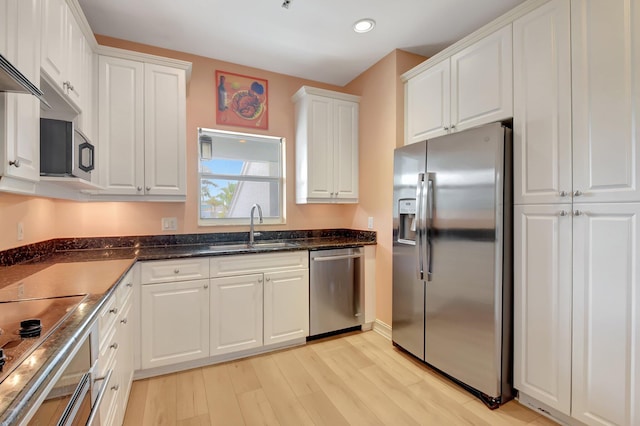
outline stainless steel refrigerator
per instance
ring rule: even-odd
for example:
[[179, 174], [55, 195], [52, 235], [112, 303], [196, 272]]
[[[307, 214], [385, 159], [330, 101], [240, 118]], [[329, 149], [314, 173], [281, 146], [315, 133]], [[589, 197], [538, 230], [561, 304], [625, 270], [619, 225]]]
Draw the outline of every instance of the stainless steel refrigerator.
[[492, 409], [512, 398], [512, 267], [511, 130], [497, 122], [480, 127], [405, 146], [394, 151], [393, 295], [392, 338], [395, 344], [419, 358], [476, 394]]

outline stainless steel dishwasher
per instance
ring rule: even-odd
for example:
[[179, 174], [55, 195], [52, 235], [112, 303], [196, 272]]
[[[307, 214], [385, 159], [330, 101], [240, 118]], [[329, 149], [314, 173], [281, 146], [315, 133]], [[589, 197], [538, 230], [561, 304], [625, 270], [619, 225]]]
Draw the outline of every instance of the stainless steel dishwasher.
[[310, 251], [310, 337], [360, 326], [363, 322], [364, 293], [363, 289], [364, 279], [364, 257], [362, 248], [344, 248], [340, 249], [320, 250]]

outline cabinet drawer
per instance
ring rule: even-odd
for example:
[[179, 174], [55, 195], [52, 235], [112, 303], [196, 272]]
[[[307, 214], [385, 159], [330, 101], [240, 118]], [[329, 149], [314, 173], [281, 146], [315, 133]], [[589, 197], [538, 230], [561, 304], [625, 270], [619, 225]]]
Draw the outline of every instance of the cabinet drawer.
[[146, 262], [141, 265], [141, 280], [142, 284], [149, 284], [200, 279], [209, 277], [209, 260], [206, 258], [198, 258], [196, 259], [184, 259], [168, 261], [160, 261]]
[[119, 309], [116, 296], [112, 295], [106, 303], [100, 312], [98, 320], [99, 324], [99, 337], [101, 344], [101, 346], [104, 341], [104, 337], [108, 334], [110, 329], [112, 329], [118, 316]]
[[130, 270], [121, 281], [116, 291], [116, 294], [118, 306], [122, 308], [125, 303], [129, 298], [132, 293], [133, 287], [133, 272], [134, 271]]
[[104, 376], [108, 373], [109, 366], [113, 365], [115, 359], [117, 354], [119, 344], [117, 342], [117, 328], [113, 326], [109, 331], [100, 341], [99, 352], [96, 371], [98, 376]]
[[299, 251], [263, 254], [226, 256], [211, 258], [211, 277], [220, 277], [245, 274], [269, 272], [275, 270], [281, 271], [286, 270], [308, 269], [308, 251], [304, 250]]

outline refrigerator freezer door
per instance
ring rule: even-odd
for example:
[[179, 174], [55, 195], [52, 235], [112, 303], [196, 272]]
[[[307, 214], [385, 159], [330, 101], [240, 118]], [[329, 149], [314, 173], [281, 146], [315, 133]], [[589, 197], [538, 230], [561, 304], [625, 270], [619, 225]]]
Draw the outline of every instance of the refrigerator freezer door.
[[417, 195], [423, 192], [418, 183], [420, 175], [424, 176], [426, 164], [426, 141], [405, 146], [396, 150], [394, 160], [394, 174], [393, 269], [392, 338], [393, 342], [424, 361], [424, 299], [425, 283], [418, 277], [422, 275], [421, 254], [419, 241], [424, 237], [421, 225], [424, 221], [418, 215], [424, 211], [422, 200], [417, 200]]
[[504, 140], [504, 130], [499, 123], [430, 140], [427, 145], [427, 171], [432, 184], [429, 238], [430, 247], [431, 279], [426, 285], [425, 361], [458, 380], [492, 397], [500, 396], [501, 373], [502, 257], [502, 187]]

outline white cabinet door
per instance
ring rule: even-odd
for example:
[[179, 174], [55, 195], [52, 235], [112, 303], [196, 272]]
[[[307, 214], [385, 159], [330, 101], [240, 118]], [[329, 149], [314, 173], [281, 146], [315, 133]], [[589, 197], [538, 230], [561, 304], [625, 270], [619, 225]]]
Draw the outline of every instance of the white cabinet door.
[[264, 291], [264, 344], [268, 345], [306, 337], [309, 333], [309, 269], [270, 273], [265, 274]]
[[87, 43], [85, 37], [71, 12], [68, 12], [67, 35], [68, 67], [67, 77], [69, 82], [66, 93], [75, 104], [84, 112], [85, 106], [85, 101], [84, 97], [87, 91], [85, 72], [86, 63], [85, 56], [87, 53], [86, 47]]
[[333, 149], [334, 155], [334, 197], [340, 199], [357, 200], [358, 195], [358, 103], [339, 100], [335, 100], [333, 105], [334, 139], [334, 145]]
[[640, 89], [640, 5], [637, 0], [571, 0], [572, 26], [572, 65], [574, 177], [573, 182], [574, 190], [584, 193], [575, 202], [611, 202], [640, 201], [640, 125]]
[[160, 284], [143, 285], [141, 292], [141, 361], [143, 369], [152, 368], [202, 358], [209, 356], [209, 279]]
[[333, 132], [333, 115], [332, 100], [325, 97], [309, 95], [309, 108], [307, 120], [308, 130], [307, 144], [308, 156], [306, 167], [308, 168], [307, 183], [308, 190], [304, 198], [330, 199], [333, 193], [334, 179], [333, 159], [334, 155]]
[[130, 60], [101, 56], [99, 60], [99, 128], [98, 160], [100, 164], [99, 172], [101, 184], [105, 189], [105, 193], [128, 195], [142, 194], [144, 190], [144, 64]]
[[57, 86], [62, 87], [67, 75], [68, 55], [67, 35], [68, 25], [67, 19], [73, 18], [70, 14], [65, 0], [42, 0], [42, 45], [41, 62], [42, 70], [54, 81]]
[[144, 154], [145, 193], [153, 195], [186, 195], [186, 98], [185, 71], [155, 64], [144, 64], [144, 78], [145, 90], [144, 97], [145, 133], [144, 137], [145, 141]]
[[[35, 182], [39, 180], [40, 166], [40, 102], [33, 96], [24, 94], [2, 93], [0, 97], [0, 158], [3, 162], [0, 166], [0, 175], [12, 177], [22, 181]], [[35, 0], [3, 0], [0, 4], [0, 11], [5, 21], [0, 31], [4, 40], [0, 47], [4, 56], [19, 69], [35, 84], [39, 82], [40, 64], [40, 29], [41, 15], [40, 2]]]
[[512, 26], [508, 25], [475, 43], [471, 46], [451, 56], [451, 125], [453, 129], [458, 130], [512, 117], [513, 113], [512, 60]]
[[406, 144], [419, 142], [431, 138], [447, 134], [451, 122], [450, 115], [451, 108], [450, 103], [450, 60], [446, 59], [412, 78], [406, 84], [406, 132]]
[[538, 205], [514, 206], [514, 245], [515, 249], [514, 264], [514, 387], [523, 394], [532, 397], [569, 416], [571, 407], [571, 375], [572, 253], [572, 231], [571, 204], [556, 205]]
[[640, 271], [638, 267], [640, 260], [640, 204], [574, 204], [573, 261], [573, 381], [572, 416], [589, 425], [640, 425], [640, 289]]
[[358, 199], [358, 139], [359, 97], [326, 90], [303, 86], [293, 97], [296, 107], [296, 203], [356, 203]]
[[263, 343], [263, 274], [245, 275], [211, 279], [211, 313], [210, 318], [211, 340], [210, 352], [211, 356], [260, 347]]
[[553, 0], [513, 22], [514, 98], [513, 136], [514, 142], [514, 204], [566, 203], [571, 201], [572, 184], [571, 131], [571, 66], [570, 43], [570, 3], [565, 0]]

